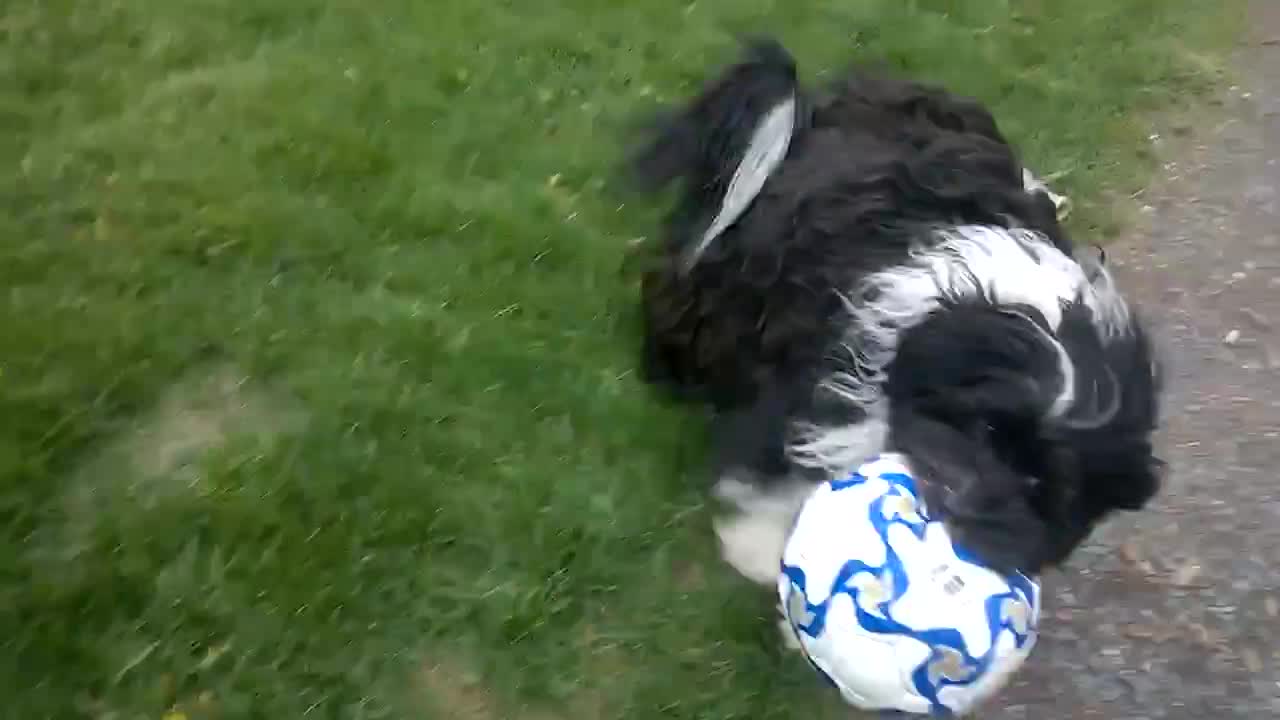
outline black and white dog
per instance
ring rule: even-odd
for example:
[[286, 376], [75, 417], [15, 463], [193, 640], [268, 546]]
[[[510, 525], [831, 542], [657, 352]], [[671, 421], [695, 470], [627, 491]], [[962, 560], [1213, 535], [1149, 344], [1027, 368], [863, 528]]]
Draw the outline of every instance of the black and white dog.
[[924, 485], [926, 504], [973, 553], [994, 568], [1035, 573], [1065, 560], [1108, 512], [1140, 509], [1159, 488], [1162, 463], [1154, 457], [1151, 436], [1158, 422], [1159, 365], [1139, 318], [1114, 286], [1100, 256], [1078, 254], [1058, 221], [1062, 201], [1024, 168], [989, 112], [976, 102], [912, 82], [855, 70], [820, 94], [801, 87], [790, 54], [772, 40], [760, 40], [687, 105], [659, 119], [631, 166], [652, 191], [682, 181], [666, 244], [642, 280], [646, 379], [710, 406], [715, 416], [718, 467], [715, 493], [730, 509], [715, 522], [725, 558], [746, 577], [773, 586], [789, 525], [814, 482], [849, 473], [884, 450], [903, 453]]

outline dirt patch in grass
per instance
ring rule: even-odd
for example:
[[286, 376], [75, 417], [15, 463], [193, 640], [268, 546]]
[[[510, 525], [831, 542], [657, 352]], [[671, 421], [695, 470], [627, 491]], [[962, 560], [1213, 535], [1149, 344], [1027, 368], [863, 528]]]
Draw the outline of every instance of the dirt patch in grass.
[[707, 572], [705, 566], [698, 560], [681, 560], [674, 561], [672, 571], [676, 586], [681, 591], [691, 593], [704, 591], [707, 587]]
[[442, 720], [498, 720], [503, 717], [497, 701], [483, 684], [477, 675], [473, 673], [462, 663], [453, 659], [430, 662], [418, 676], [427, 702]]
[[183, 479], [194, 480], [194, 465], [205, 453], [223, 446], [235, 437], [253, 436], [263, 440], [300, 430], [306, 423], [306, 414], [294, 401], [261, 385], [230, 365], [220, 365], [193, 373], [176, 383], [161, 399], [151, 413], [106, 452], [127, 462], [140, 480]]
[[517, 711], [511, 712], [471, 668], [469, 664], [457, 658], [430, 661], [419, 676], [427, 705], [432, 712], [431, 716], [445, 720], [581, 720], [588, 720], [594, 716], [573, 712], [562, 714], [554, 713], [541, 709], [521, 708]]
[[[618, 667], [611, 651], [603, 655], [596, 653], [592, 658], [604, 661], [604, 667], [590, 666], [596, 681], [584, 684], [561, 709], [524, 706], [514, 710], [488, 688], [469, 662], [460, 657], [434, 658], [425, 663], [417, 679], [420, 684], [420, 692], [432, 717], [449, 720], [600, 720], [618, 716], [609, 712], [603, 693], [595, 685], [602, 686]], [[582, 638], [583, 644], [594, 644], [595, 635], [589, 629]]]
[[296, 400], [251, 378], [231, 364], [219, 364], [195, 369], [174, 383], [150, 409], [108, 441], [76, 473], [67, 491], [65, 536], [59, 542], [65, 552], [75, 552], [96, 525], [96, 519], [104, 507], [116, 507], [121, 502], [148, 507], [182, 492], [202, 492], [201, 460], [230, 443], [243, 440], [266, 443], [284, 435], [299, 432], [305, 427], [309, 415]]

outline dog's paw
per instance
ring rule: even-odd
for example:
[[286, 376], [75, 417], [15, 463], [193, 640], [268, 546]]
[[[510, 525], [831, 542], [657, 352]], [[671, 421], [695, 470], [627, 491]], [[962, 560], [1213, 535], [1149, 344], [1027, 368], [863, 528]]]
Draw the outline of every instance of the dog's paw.
[[783, 549], [786, 540], [785, 527], [780, 525], [773, 516], [766, 514], [739, 513], [731, 516], [717, 518], [713, 523], [721, 546], [721, 553], [724, 560], [746, 578], [761, 585], [772, 586], [776, 584]]

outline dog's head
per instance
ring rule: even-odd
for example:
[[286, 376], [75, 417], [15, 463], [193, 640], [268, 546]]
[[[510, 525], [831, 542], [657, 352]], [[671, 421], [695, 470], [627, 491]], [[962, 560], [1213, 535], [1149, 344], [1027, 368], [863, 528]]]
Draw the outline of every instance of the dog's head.
[[1067, 304], [1052, 322], [1032, 307], [969, 299], [945, 304], [902, 335], [895, 358], [887, 369], [886, 393], [890, 404], [890, 446], [905, 453], [926, 484], [926, 499], [949, 527], [956, 541], [995, 568], [1033, 572], [1063, 562], [1108, 512], [1140, 509], [1158, 489], [1163, 464], [1153, 455], [1151, 436], [1157, 424], [1160, 374], [1153, 350], [1138, 318], [1126, 310], [1122, 320], [1104, 318], [1082, 302]]

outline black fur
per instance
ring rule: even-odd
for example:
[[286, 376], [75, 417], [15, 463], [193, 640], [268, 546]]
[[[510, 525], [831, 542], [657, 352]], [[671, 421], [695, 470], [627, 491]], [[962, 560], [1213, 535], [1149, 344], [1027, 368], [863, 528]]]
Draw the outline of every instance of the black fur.
[[[760, 482], [852, 471], [797, 462], [791, 450], [797, 427], [838, 427], [867, 421], [872, 410], [831, 391], [826, 380], [848, 369], [849, 302], [875, 304], [875, 295], [847, 295], [866, 276], [908, 264], [912, 253], [940, 243], [938, 231], [967, 225], [1033, 230], [1046, 251], [1074, 252], [1047, 193], [1026, 190], [1018, 156], [981, 103], [913, 82], [854, 70], [822, 92], [810, 93], [798, 83], [794, 61], [780, 45], [765, 39], [749, 46], [743, 59], [716, 78], [686, 107], [663, 118], [634, 158], [633, 169], [650, 190], [681, 181], [680, 199], [670, 215], [666, 242], [642, 280], [646, 379], [709, 407], [718, 421], [717, 457], [722, 471]], [[1037, 310], [977, 294], [950, 298], [921, 322], [901, 334], [882, 389], [888, 405], [888, 437], [881, 449], [903, 451], [926, 483], [929, 503], [941, 513], [956, 537], [991, 565], [1034, 572], [1065, 560], [1107, 512], [1140, 508], [1158, 489], [1160, 464], [1152, 455], [1150, 436], [1157, 424], [1159, 377], [1153, 351], [1135, 314], [1110, 333], [1099, 313], [1079, 301], [1068, 302], [1056, 328]], [[797, 125], [788, 154], [746, 212], [689, 268], [679, 260], [714, 217], [756, 123], [788, 94], [798, 98]], [[1063, 349], [1073, 365], [1075, 398], [1063, 413], [1053, 405], [1066, 388], [1061, 363]]]

